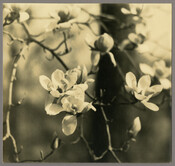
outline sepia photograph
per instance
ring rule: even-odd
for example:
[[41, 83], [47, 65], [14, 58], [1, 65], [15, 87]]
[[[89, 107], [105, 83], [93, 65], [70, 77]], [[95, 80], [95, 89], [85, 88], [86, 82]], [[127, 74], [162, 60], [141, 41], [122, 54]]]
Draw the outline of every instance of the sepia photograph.
[[172, 157], [172, 3], [167, 3], [2, 3], [2, 22], [3, 84], [3, 135], [2, 139], [3, 151], [2, 163], [105, 163], [172, 163]]

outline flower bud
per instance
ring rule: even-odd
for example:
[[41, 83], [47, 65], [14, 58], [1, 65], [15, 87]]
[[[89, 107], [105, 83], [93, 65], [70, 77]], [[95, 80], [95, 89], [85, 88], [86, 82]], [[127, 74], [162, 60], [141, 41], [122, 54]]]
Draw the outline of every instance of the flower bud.
[[53, 141], [51, 145], [51, 148], [54, 150], [58, 148], [60, 144], [60, 139], [56, 136]]
[[132, 137], [136, 137], [138, 133], [141, 129], [141, 125], [140, 118], [138, 117], [136, 117], [133, 122], [133, 124], [131, 128], [131, 134], [134, 136]]
[[96, 49], [102, 52], [109, 52], [112, 48], [114, 44], [114, 42], [113, 38], [106, 33], [105, 33], [99, 37], [95, 42], [94, 44]]

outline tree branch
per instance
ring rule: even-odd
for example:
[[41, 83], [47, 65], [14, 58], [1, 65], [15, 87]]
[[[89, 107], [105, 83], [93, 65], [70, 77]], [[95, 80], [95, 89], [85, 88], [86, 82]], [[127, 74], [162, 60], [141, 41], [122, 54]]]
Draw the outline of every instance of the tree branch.
[[10, 116], [11, 108], [13, 105], [12, 101], [13, 87], [14, 80], [16, 80], [16, 72], [17, 64], [20, 58], [20, 53], [16, 55], [13, 62], [13, 66], [11, 74], [9, 89], [9, 96], [8, 107], [9, 107], [7, 112], [6, 119], [6, 131], [7, 129], [5, 136], [3, 137], [3, 141], [4, 141], [8, 138], [10, 138], [12, 142], [14, 148], [15, 158], [16, 162], [19, 162], [19, 159], [17, 146], [16, 141], [12, 134], [11, 135], [10, 124]]
[[83, 116], [82, 114], [82, 118], [81, 131], [80, 137], [84, 142], [85, 143], [87, 150], [88, 148], [89, 153], [93, 160], [96, 160], [94, 161], [102, 159], [108, 151], [109, 150], [105, 150], [100, 156], [96, 156], [94, 152], [89, 145], [89, 144], [85, 137], [84, 136], [83, 121]]
[[8, 32], [7, 31], [3, 31], [3, 33], [9, 36], [9, 38], [13, 41], [17, 41], [21, 43], [24, 43], [24, 40], [20, 38], [18, 38], [14, 36]]
[[48, 50], [61, 64], [65, 69], [66, 70], [68, 70], [69, 69], [62, 59], [58, 56], [57, 55], [54, 51], [54, 49], [48, 47], [43, 44], [39, 41], [31, 37], [31, 36], [28, 29], [27, 30], [27, 26], [23, 23], [20, 24], [23, 26], [23, 27], [28, 37], [29, 42], [33, 42], [37, 44], [44, 49]]
[[117, 162], [120, 163], [121, 163], [120, 159], [118, 157], [115, 153], [112, 146], [111, 137], [109, 126], [108, 121], [109, 123], [109, 121], [106, 115], [103, 107], [100, 107], [101, 109], [102, 114], [104, 118], [106, 126], [106, 130], [108, 138], [108, 149], [109, 151]]
[[55, 151], [53, 148], [49, 153], [40, 159], [32, 160], [24, 160], [20, 161], [20, 163], [29, 162], [42, 162], [51, 156]]

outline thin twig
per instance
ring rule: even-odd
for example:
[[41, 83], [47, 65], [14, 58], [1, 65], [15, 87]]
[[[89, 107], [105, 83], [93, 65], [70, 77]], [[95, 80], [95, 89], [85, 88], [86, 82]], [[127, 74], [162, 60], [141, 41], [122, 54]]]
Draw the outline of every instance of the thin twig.
[[3, 141], [4, 141], [8, 138], [10, 138], [12, 142], [14, 148], [15, 158], [16, 162], [19, 162], [19, 159], [17, 146], [16, 141], [12, 134], [11, 135], [10, 124], [10, 116], [11, 108], [13, 105], [12, 99], [13, 89], [13, 84], [15, 79], [16, 81], [16, 72], [17, 64], [20, 58], [20, 54], [17, 54], [14, 59], [13, 64], [13, 66], [11, 74], [9, 89], [9, 93], [8, 104], [9, 109], [8, 109], [6, 117], [6, 131], [7, 129], [5, 136], [3, 137]]
[[68, 48], [67, 44], [66, 33], [64, 31], [63, 33], [65, 46], [65, 52], [68, 52]]
[[19, 38], [18, 38], [14, 36], [8, 32], [7, 31], [3, 31], [4, 34], [8, 35], [11, 40], [13, 41], [17, 41], [21, 43], [25, 42], [24, 41], [23, 39]]
[[37, 44], [44, 49], [48, 50], [61, 64], [65, 69], [66, 70], [70, 69], [68, 67], [60, 57], [58, 56], [57, 55], [52, 49], [44, 45], [37, 40], [32, 38], [31, 37], [31, 42], [33, 42]]
[[49, 153], [42, 158], [41, 159], [31, 160], [24, 160], [20, 161], [21, 163], [28, 162], [42, 162], [51, 156], [55, 151], [53, 148]]
[[58, 50], [65, 42], [66, 40], [70, 38], [71, 37], [68, 37], [62, 41], [57, 45], [59, 46], [57, 46], [51, 50], [55, 51]]
[[117, 18], [112, 15], [101, 13], [100, 15], [96, 15], [89, 12], [85, 9], [83, 8], [81, 8], [81, 10], [88, 14], [90, 16], [96, 19], [107, 19], [107, 20], [120, 22]]
[[39, 41], [31, 37], [31, 36], [28, 29], [24, 23], [20, 24], [22, 25], [28, 37], [30, 42], [33, 42], [37, 44], [44, 49], [48, 50], [61, 64], [65, 69], [66, 70], [68, 70], [69, 69], [62, 59], [58, 56], [57, 55], [52, 48], [50, 48], [46, 46]]
[[93, 101], [96, 101], [96, 99], [87, 92], [85, 90], [85, 94]]
[[89, 153], [93, 160], [96, 160], [94, 161], [102, 159], [108, 151], [109, 150], [105, 150], [100, 156], [96, 156], [94, 152], [89, 145], [89, 144], [85, 137], [84, 136], [83, 121], [83, 114], [82, 116], [82, 121], [81, 128], [81, 132], [80, 136], [82, 140], [83, 140], [85, 144], [87, 149], [88, 149]]
[[120, 159], [118, 157], [115, 153], [113, 149], [111, 139], [111, 135], [108, 122], [109, 122], [109, 121], [106, 115], [103, 107], [101, 105], [100, 109], [101, 107], [101, 111], [105, 121], [106, 126], [106, 130], [108, 138], [108, 149], [109, 151], [118, 163], [121, 163]]

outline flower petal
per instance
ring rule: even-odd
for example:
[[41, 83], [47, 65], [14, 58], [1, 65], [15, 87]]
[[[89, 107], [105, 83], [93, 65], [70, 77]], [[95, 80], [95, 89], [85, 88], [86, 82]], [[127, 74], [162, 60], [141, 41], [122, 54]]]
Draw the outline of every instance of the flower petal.
[[64, 111], [62, 107], [60, 105], [56, 104], [49, 104], [45, 106], [46, 113], [49, 115], [56, 115], [63, 111]]
[[163, 60], [159, 60], [161, 61], [155, 61], [153, 65], [153, 67], [158, 68], [156, 67], [160, 67], [165, 68], [166, 66], [165, 61]]
[[137, 34], [135, 33], [131, 33], [128, 35], [128, 39], [132, 42], [136, 44], [140, 44], [141, 42], [141, 41]]
[[159, 79], [160, 82], [164, 89], [170, 89], [171, 87], [171, 81], [165, 78], [166, 79]]
[[142, 104], [149, 109], [153, 111], [158, 111], [159, 109], [159, 108], [156, 104], [149, 102], [145, 101], [141, 101]]
[[85, 83], [85, 84], [89, 84], [94, 83], [95, 80], [90, 78], [86, 80]]
[[153, 68], [146, 64], [142, 63], [139, 64], [141, 71], [145, 74], [150, 74], [148, 75], [154, 76], [155, 72]]
[[141, 77], [138, 82], [138, 89], [140, 90], [144, 90], [150, 87], [151, 83], [151, 79], [149, 75], [145, 75]]
[[96, 111], [96, 108], [91, 104], [93, 103], [84, 102], [83, 104], [83, 108], [82, 112], [84, 113], [87, 112], [92, 109], [94, 111]]
[[57, 90], [53, 90], [49, 93], [54, 97], [60, 98], [59, 97], [64, 93], [61, 93]]
[[74, 88], [73, 86], [72, 90], [67, 91], [65, 94], [69, 95], [76, 96], [76, 98], [81, 99], [79, 100], [84, 101], [85, 95], [84, 90], [85, 92], [85, 88], [86, 90], [88, 86], [86, 85], [88, 84], [77, 84], [79, 85], [74, 85]]
[[115, 68], [117, 65], [116, 61], [113, 54], [110, 52], [108, 53], [112, 63]]
[[48, 95], [46, 100], [45, 103], [45, 109], [47, 114], [50, 115], [56, 115], [63, 111], [64, 111], [62, 107], [60, 106], [62, 105], [52, 103], [54, 102], [54, 98], [50, 95]]
[[83, 65], [82, 68], [81, 78], [81, 82], [79, 83], [83, 83], [87, 80], [87, 76], [88, 74], [87, 69], [85, 65]]
[[97, 66], [100, 60], [100, 52], [98, 51], [92, 51], [91, 54], [91, 62], [93, 66]]
[[124, 8], [121, 8], [121, 12], [124, 14], [131, 14], [131, 13], [128, 9]]
[[125, 85], [125, 88], [128, 93], [131, 93], [129, 92], [133, 91], [133, 88], [129, 87], [130, 86]]
[[62, 130], [64, 134], [68, 136], [69, 135], [73, 134], [75, 132], [77, 125], [77, 120], [76, 116], [71, 115], [67, 115], [63, 118], [62, 123]]
[[74, 113], [74, 110], [72, 108], [72, 103], [71, 103], [67, 100], [68, 101], [65, 100], [60, 102], [64, 103], [62, 105], [62, 106], [66, 112], [70, 112]]
[[41, 75], [40, 77], [39, 75], [39, 81], [41, 85], [45, 90], [50, 91], [52, 86], [53, 86], [51, 80], [46, 76], [45, 75]]
[[70, 30], [70, 29], [72, 26], [73, 25], [69, 22], [62, 22], [64, 23], [60, 23], [56, 25], [55, 30], [62, 31]]
[[49, 16], [52, 18], [59, 19], [58, 22], [60, 20], [60, 16], [59, 18], [58, 13], [57, 11], [52, 11], [54, 12], [49, 12]]
[[94, 45], [94, 41], [98, 38], [94, 36], [93, 36], [88, 33], [85, 37], [85, 42], [89, 47], [94, 48], [95, 46]]
[[29, 19], [30, 16], [29, 15], [27, 12], [19, 12], [20, 17], [19, 18], [19, 22], [23, 22]]
[[125, 77], [126, 80], [126, 84], [127, 82], [128, 87], [133, 88], [135, 88], [137, 83], [135, 75], [131, 72], [128, 72], [126, 75], [126, 79]]
[[134, 95], [136, 99], [141, 100], [143, 100], [147, 97], [143, 96], [145, 95], [139, 94], [136, 92], [134, 92]]
[[77, 80], [77, 73], [75, 72], [71, 72], [73, 73], [69, 73], [66, 77], [67, 81], [68, 79], [67, 88], [65, 89], [68, 89], [72, 87], [72, 86], [76, 84]]
[[88, 89], [88, 85], [85, 83], [83, 84], [81, 84], [75, 85], [73, 89], [77, 89], [75, 90], [80, 89], [82, 90], [80, 91], [86, 91]]
[[55, 29], [57, 25], [57, 22], [60, 20], [58, 19], [59, 20], [55, 19], [54, 21], [45, 26], [45, 31], [48, 32], [49, 32]]
[[151, 86], [148, 90], [153, 92], [153, 96], [156, 96], [157, 95], [162, 91], [163, 87], [162, 85], [153, 85], [155, 86]]
[[64, 78], [64, 74], [63, 71], [62, 71], [58, 69], [56, 70], [52, 73], [51, 78], [53, 85], [57, 87], [58, 86], [61, 84], [61, 80], [65, 79]]

